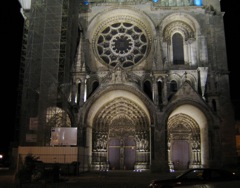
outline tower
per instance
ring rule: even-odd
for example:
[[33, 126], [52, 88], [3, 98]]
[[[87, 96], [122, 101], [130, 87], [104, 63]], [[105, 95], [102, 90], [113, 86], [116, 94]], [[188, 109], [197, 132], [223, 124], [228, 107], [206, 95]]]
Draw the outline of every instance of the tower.
[[[234, 131], [234, 120], [229, 91], [229, 80], [224, 32], [223, 17], [218, 0], [201, 1], [185, 0], [161, 0], [155, 1], [143, 0], [139, 1], [133, 0], [97, 0], [93, 1], [65, 0], [38, 0], [26, 1], [21, 1], [25, 18], [22, 68], [20, 73], [21, 83], [21, 96], [19, 112], [19, 152], [28, 150], [39, 147], [43, 153], [47, 151], [54, 155], [61, 150], [65, 151], [70, 148], [69, 155], [76, 155], [76, 160], [81, 161], [82, 169], [98, 170], [102, 168], [136, 170], [181, 170], [194, 167], [217, 166], [224, 166], [236, 160], [236, 153]], [[63, 139], [72, 140], [67, 131], [77, 127], [76, 143], [68, 143]], [[59, 150], [55, 154], [49, 148]]]

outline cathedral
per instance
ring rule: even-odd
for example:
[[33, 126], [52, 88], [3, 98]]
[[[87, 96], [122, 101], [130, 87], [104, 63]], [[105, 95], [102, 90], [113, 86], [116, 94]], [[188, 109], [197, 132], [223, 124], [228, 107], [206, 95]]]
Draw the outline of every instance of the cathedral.
[[136, 170], [169, 171], [182, 170], [198, 167], [222, 167], [236, 162], [236, 152], [234, 118], [233, 107], [230, 99], [229, 76], [223, 18], [224, 14], [221, 10], [220, 0], [19, 0], [24, 21], [24, 28], [20, 71], [18, 115], [19, 122], [16, 126], [16, 133], [18, 141], [18, 161], [24, 156], [30, 153], [37, 156], [45, 163], [57, 162], [61, 164], [77, 161], [80, 165], [80, 170]]

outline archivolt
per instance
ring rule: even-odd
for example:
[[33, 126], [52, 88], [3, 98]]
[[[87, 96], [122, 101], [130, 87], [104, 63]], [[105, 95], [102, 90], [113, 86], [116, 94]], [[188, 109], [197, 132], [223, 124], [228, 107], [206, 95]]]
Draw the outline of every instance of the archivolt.
[[93, 124], [93, 128], [98, 131], [108, 131], [110, 127], [108, 126], [112, 126], [117, 123], [115, 122], [124, 121], [128, 128], [130, 128], [136, 130], [144, 130], [148, 129], [149, 122], [147, 114], [140, 108], [137, 104], [130, 100], [122, 97], [120, 97], [111, 101], [106, 105], [99, 109], [94, 118]]
[[168, 124], [168, 134], [177, 133], [188, 133], [194, 135], [198, 135], [200, 133], [200, 129], [199, 126], [195, 120], [191, 117], [185, 114], [176, 114], [169, 119]]
[[171, 42], [171, 38], [174, 33], [178, 32], [184, 37], [185, 41], [189, 41], [187, 40], [195, 38], [195, 33], [193, 29], [186, 23], [182, 21], [177, 20], [172, 22], [167, 25], [166, 26], [163, 31], [163, 38], [164, 42], [172, 43]]

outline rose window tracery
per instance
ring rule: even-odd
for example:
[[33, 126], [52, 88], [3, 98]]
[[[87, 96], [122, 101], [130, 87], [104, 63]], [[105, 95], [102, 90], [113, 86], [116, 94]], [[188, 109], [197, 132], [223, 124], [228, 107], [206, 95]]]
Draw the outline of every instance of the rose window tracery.
[[145, 31], [132, 23], [122, 22], [118, 23], [114, 23], [100, 31], [97, 38], [96, 43], [96, 51], [102, 63], [106, 64], [112, 67], [114, 67], [118, 64], [125, 68], [130, 67], [139, 63], [144, 59], [147, 53], [148, 49], [148, 39]]

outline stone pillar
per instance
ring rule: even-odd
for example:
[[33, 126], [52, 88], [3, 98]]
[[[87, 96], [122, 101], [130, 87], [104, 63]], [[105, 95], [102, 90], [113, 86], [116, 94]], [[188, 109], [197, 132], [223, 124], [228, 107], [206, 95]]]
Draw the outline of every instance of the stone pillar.
[[168, 101], [167, 98], [167, 83], [168, 79], [167, 81], [167, 75], [166, 75], [163, 81], [163, 89], [162, 96], [163, 104], [166, 105]]
[[199, 36], [199, 54], [200, 62], [204, 64], [208, 62], [208, 52], [207, 54], [208, 50], [207, 46], [206, 37], [204, 36]]

